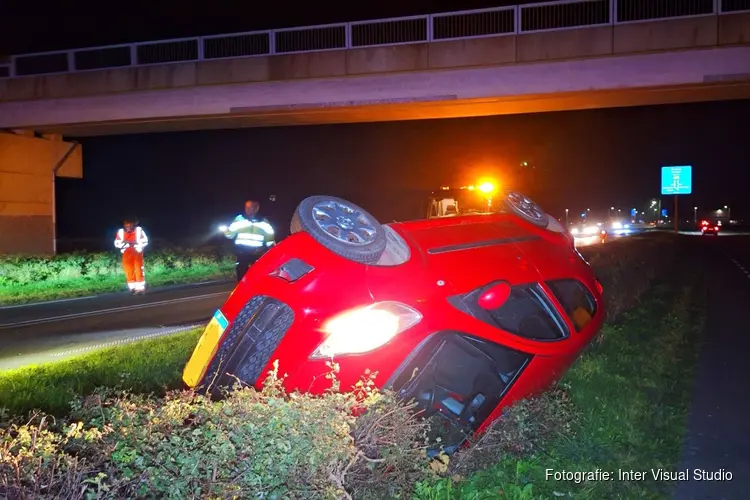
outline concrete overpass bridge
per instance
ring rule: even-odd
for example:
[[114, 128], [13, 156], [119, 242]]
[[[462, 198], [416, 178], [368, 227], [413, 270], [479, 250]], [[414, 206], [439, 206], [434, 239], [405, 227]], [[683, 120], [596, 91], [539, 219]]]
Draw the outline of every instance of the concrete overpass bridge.
[[[750, 0], [675, 0], [667, 3], [648, 0], [572, 0], [491, 9], [236, 34], [210, 36], [14, 56], [0, 62], [0, 129], [8, 132], [0, 135], [0, 252], [53, 252], [53, 168], [58, 167], [57, 175], [82, 176], [80, 151], [59, 137], [239, 127], [358, 122], [459, 117], [750, 98]], [[30, 160], [38, 150], [53, 147], [59, 161]], [[26, 228], [26, 237], [10, 240], [3, 235], [18, 227]]]

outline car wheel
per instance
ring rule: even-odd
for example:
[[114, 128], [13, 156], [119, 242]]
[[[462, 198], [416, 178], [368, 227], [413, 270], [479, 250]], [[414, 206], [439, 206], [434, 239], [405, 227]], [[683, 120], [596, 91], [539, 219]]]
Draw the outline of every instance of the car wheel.
[[288, 306], [266, 296], [256, 296], [246, 303], [234, 320], [225, 335], [201, 382], [195, 389], [199, 394], [208, 394], [219, 399], [226, 388], [234, 386], [237, 381], [249, 385], [253, 385], [262, 380], [262, 369], [268, 362], [294, 320], [294, 313]]
[[532, 200], [521, 193], [515, 192], [509, 192], [505, 198], [505, 204], [511, 212], [530, 223], [542, 228], [546, 228], [549, 224], [549, 216]]
[[358, 263], [371, 264], [379, 260], [386, 248], [386, 235], [383, 226], [368, 212], [355, 204], [340, 198], [328, 196], [313, 196], [305, 199], [298, 205], [291, 222], [291, 234], [304, 231], [329, 250], [338, 255]]

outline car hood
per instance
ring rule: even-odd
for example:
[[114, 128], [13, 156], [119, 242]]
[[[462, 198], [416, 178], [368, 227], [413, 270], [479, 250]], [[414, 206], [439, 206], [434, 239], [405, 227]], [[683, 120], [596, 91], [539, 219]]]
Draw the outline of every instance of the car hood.
[[420, 252], [429, 274], [436, 280], [446, 282], [448, 294], [465, 293], [494, 281], [503, 280], [513, 284], [535, 282], [540, 280], [540, 275], [535, 265], [522, 250], [521, 246], [542, 239], [538, 235], [514, 222], [511, 217], [492, 216], [492, 218], [480, 216], [443, 219], [433, 224], [427, 223], [405, 227], [405, 232], [414, 247]]

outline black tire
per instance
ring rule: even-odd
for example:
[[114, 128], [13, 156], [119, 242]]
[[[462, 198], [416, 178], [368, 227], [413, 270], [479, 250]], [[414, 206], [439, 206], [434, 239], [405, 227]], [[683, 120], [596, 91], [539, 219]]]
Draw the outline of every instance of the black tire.
[[[264, 378], [261, 371], [268, 362], [294, 320], [294, 313], [288, 306], [266, 296], [256, 296], [249, 300], [237, 316], [226, 333], [218, 350], [196, 390], [199, 394], [209, 394], [214, 398], [221, 398], [226, 389], [234, 386], [238, 380], [251, 386]], [[265, 314], [269, 315], [262, 324], [258, 326], [257, 322]], [[260, 329], [253, 331], [253, 326]]]
[[546, 228], [549, 223], [549, 216], [532, 200], [521, 193], [515, 192], [511, 192], [506, 194], [504, 201], [504, 205], [508, 211], [528, 222], [540, 228]]
[[[290, 229], [292, 234], [304, 231], [333, 253], [352, 261], [364, 264], [372, 264], [378, 261], [385, 250], [387, 241], [385, 231], [382, 225], [367, 211], [355, 204], [337, 197], [327, 196], [312, 196], [303, 200], [296, 209], [291, 222]], [[360, 222], [364, 221], [372, 230], [372, 234], [366, 234], [367, 241], [360, 242], [343, 240], [343, 231], [347, 233], [346, 239], [356, 236], [364, 239], [365, 233], [341, 227], [339, 223], [334, 224], [339, 232], [340, 237], [324, 229], [319, 223], [314, 210], [322, 205], [333, 205], [345, 210], [347, 214], [351, 214], [353, 220], [358, 218]], [[351, 219], [346, 220], [351, 223]]]

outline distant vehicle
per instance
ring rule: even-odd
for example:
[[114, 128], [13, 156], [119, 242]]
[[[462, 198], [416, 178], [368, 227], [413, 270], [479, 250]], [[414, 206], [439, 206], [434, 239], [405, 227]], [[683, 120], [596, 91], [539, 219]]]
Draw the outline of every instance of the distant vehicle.
[[700, 224], [701, 235], [709, 234], [718, 235], [721, 227], [720, 224], [713, 224], [707, 220], [703, 220]]
[[485, 214], [493, 212], [493, 197], [497, 192], [497, 185], [491, 181], [485, 181], [474, 185], [455, 187], [443, 187], [432, 193], [428, 201], [427, 218], [446, 217], [452, 217], [460, 215]]
[[621, 235], [625, 235], [629, 234], [633, 232], [633, 228], [630, 223], [621, 221], [612, 221], [607, 232], [609, 234], [613, 234], [618, 236]]
[[588, 262], [575, 250], [562, 226], [530, 199], [516, 192], [495, 201], [503, 208], [490, 214], [448, 216], [383, 225], [360, 206], [339, 198], [318, 195], [303, 200], [294, 213], [291, 235], [270, 249], [250, 269], [207, 326], [183, 372], [184, 383], [202, 393], [220, 394], [217, 388], [237, 383], [261, 388], [267, 373], [277, 360], [287, 389], [319, 394], [331, 387], [322, 375], [329, 371], [326, 362], [333, 360], [340, 366], [337, 375], [341, 388], [352, 388], [368, 370], [377, 371], [376, 386], [393, 390], [406, 400], [415, 400], [424, 417], [440, 417], [450, 434], [458, 435], [456, 442], [445, 443], [448, 452], [465, 443], [465, 438], [486, 429], [513, 402], [543, 390], [559, 379], [601, 328], [605, 314], [601, 286]]
[[589, 224], [584, 223], [582, 224], [575, 225], [570, 228], [570, 233], [573, 237], [576, 243], [590, 244], [597, 243], [603, 243], [607, 240], [608, 234], [607, 230], [602, 225], [591, 223], [593, 224]]

